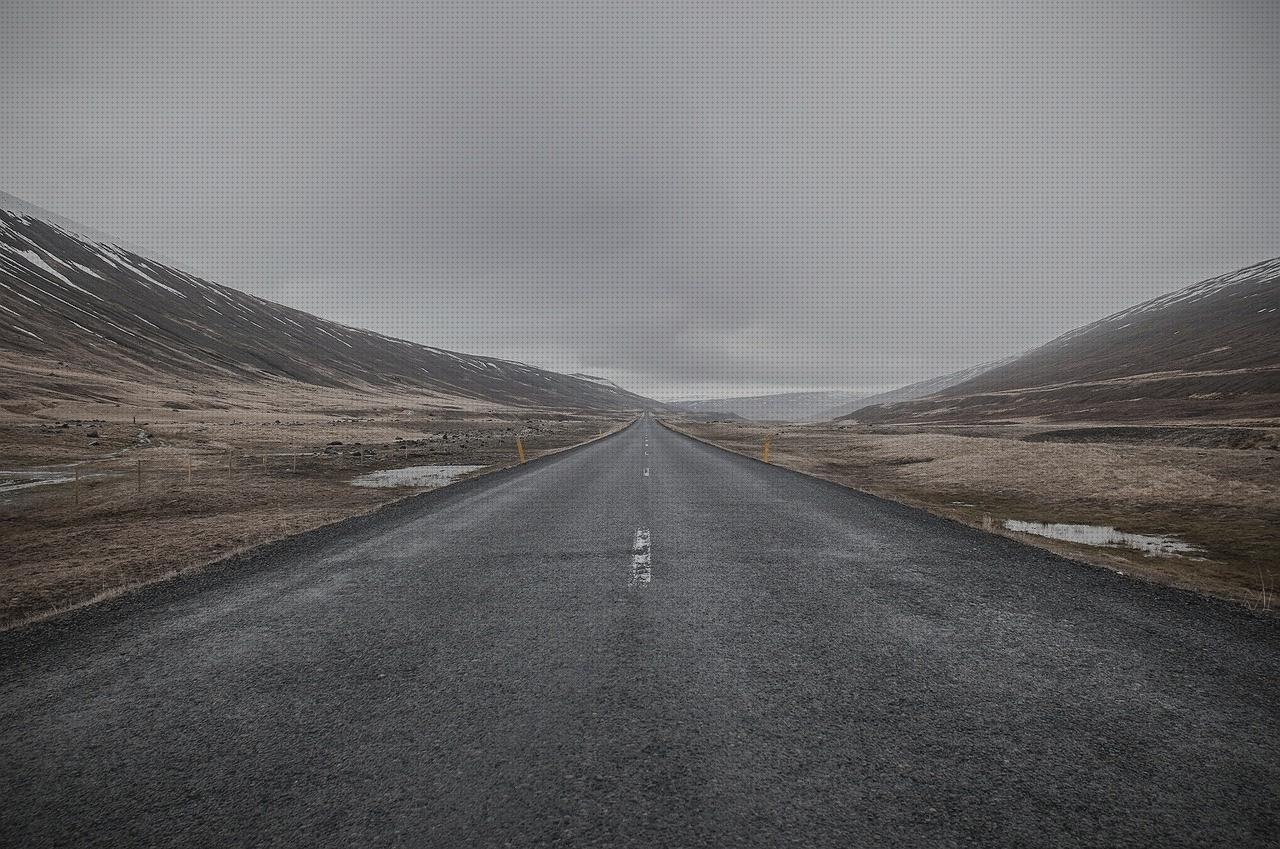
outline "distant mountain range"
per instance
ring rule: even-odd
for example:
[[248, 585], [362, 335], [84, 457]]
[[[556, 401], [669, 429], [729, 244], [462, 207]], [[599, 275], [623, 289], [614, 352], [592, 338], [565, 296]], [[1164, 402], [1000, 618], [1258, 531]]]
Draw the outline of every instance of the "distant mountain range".
[[1011, 362], [1013, 358], [984, 363], [880, 393], [863, 397], [840, 408], [832, 411], [832, 418], [849, 419], [858, 417], [856, 411], [875, 406], [923, 398], [976, 377], [990, 370]]
[[831, 391], [813, 391], [673, 402], [667, 406], [685, 412], [698, 414], [701, 418], [720, 416], [727, 419], [739, 418], [757, 421], [774, 421], [795, 422], [824, 420], [835, 416], [862, 396], [858, 393]]
[[881, 393], [870, 395], [852, 392], [829, 391], [799, 392], [705, 400], [673, 402], [670, 407], [704, 418], [744, 419], [756, 421], [809, 422], [854, 417], [857, 410], [880, 404], [921, 398], [972, 378], [986, 371], [1008, 363], [1011, 358], [979, 365]]
[[1217, 420], [1280, 419], [1280, 259], [1273, 259], [1160, 296], [1065, 334], [1039, 348], [915, 400], [902, 398], [857, 410], [849, 417], [864, 422], [967, 422], [1009, 419], [1059, 421]]
[[[566, 375], [503, 359], [463, 354], [413, 343], [332, 322], [194, 276], [93, 235], [65, 220], [58, 224], [32, 214], [33, 207], [3, 195], [0, 204], [0, 364], [39, 361], [72, 363], [81, 370], [148, 383], [288, 380], [308, 385], [370, 392], [391, 390], [517, 406], [588, 410], [648, 408], [660, 405], [595, 377]], [[76, 389], [51, 384], [38, 390], [63, 398]]]

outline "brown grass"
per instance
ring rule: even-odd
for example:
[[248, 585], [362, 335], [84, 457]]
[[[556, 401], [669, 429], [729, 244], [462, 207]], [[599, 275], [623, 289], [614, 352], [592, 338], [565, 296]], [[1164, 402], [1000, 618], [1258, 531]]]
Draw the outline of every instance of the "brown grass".
[[[276, 419], [241, 411], [214, 417], [207, 411], [167, 411], [134, 424], [132, 408], [127, 415], [93, 421], [12, 421], [0, 424], [3, 469], [81, 469], [78, 504], [73, 482], [0, 493], [0, 582], [0, 627], [10, 626], [189, 570], [203, 568], [239, 551], [374, 509], [418, 490], [354, 488], [348, 480], [366, 471], [413, 465], [461, 464], [500, 467], [516, 463], [515, 439], [521, 437], [531, 458], [586, 441], [624, 424], [625, 418], [551, 412], [533, 413], [421, 410], [348, 418], [312, 414]], [[136, 475], [142, 462], [141, 489]]]

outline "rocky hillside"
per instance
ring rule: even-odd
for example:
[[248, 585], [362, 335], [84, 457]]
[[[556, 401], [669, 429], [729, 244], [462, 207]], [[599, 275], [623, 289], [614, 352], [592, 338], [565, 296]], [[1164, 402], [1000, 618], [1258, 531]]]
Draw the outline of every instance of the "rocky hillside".
[[207, 281], [113, 244], [91, 240], [35, 216], [0, 209], [0, 356], [74, 363], [79, 369], [146, 382], [240, 382], [282, 379], [310, 385], [365, 391], [409, 391], [509, 405], [582, 409], [628, 409], [650, 406], [654, 403], [600, 380], [565, 375], [506, 360], [461, 354], [429, 347], [338, 324]]
[[1038, 349], [921, 400], [875, 406], [858, 411], [851, 418], [866, 422], [975, 421], [1009, 418], [1019, 419], [1133, 421], [1189, 419], [1280, 419], [1280, 259], [1273, 259], [1161, 296], [1065, 334]]

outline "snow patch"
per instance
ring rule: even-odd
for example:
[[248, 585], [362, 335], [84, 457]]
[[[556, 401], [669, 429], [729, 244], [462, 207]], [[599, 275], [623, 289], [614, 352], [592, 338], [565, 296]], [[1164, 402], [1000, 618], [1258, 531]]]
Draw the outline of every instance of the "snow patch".
[[66, 284], [74, 286], [71, 281], [47, 263], [43, 259], [39, 254], [33, 251], [26, 251], [10, 248], [10, 249], [27, 259], [27, 261]]
[[439, 487], [449, 485], [461, 477], [485, 468], [481, 465], [427, 465], [375, 471], [357, 477], [350, 481], [352, 485], [373, 488], [409, 487]]
[[1032, 522], [1008, 519], [1004, 523], [1005, 529], [1063, 541], [1095, 546], [1135, 548], [1150, 556], [1157, 555], [1181, 555], [1197, 553], [1201, 550], [1172, 536], [1146, 535], [1119, 531], [1113, 527], [1105, 526], [1057, 523]]

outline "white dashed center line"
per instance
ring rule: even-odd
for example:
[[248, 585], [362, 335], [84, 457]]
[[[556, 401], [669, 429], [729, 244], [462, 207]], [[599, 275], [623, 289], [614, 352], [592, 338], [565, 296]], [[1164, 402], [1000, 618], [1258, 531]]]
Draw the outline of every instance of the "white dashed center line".
[[640, 584], [647, 584], [651, 582], [652, 573], [651, 568], [651, 554], [650, 533], [649, 529], [637, 529], [633, 546], [633, 555], [630, 578], [628, 583], [628, 587], [634, 587]]

